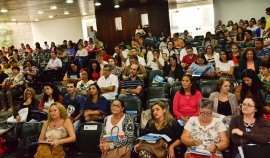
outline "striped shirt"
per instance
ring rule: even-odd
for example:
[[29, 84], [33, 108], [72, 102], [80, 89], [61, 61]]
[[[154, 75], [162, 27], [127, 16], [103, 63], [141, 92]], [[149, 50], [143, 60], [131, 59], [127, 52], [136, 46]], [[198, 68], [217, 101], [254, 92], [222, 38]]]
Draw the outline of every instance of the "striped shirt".
[[[142, 86], [143, 89], [144, 85], [144, 81], [143, 79], [138, 77], [134, 80], [133, 80], [129, 77], [130, 78], [126, 78], [125, 81], [124, 79], [121, 85], [121, 89], [135, 89], [139, 86]], [[138, 96], [141, 98], [143, 94], [143, 90], [141, 90], [140, 94]]]

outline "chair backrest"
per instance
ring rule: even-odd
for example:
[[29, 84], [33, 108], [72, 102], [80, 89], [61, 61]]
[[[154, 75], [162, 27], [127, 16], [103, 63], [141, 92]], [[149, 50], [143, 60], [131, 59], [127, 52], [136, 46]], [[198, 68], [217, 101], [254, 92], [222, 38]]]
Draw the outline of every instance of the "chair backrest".
[[20, 138], [25, 142], [23, 143], [27, 143], [27, 141], [33, 141], [33, 142], [38, 140], [39, 136], [40, 135], [43, 124], [43, 122], [27, 122], [23, 124], [22, 127], [20, 134]]
[[180, 90], [181, 86], [173, 86], [175, 87], [171, 87], [170, 92], [170, 97], [173, 102], [174, 97], [176, 93], [176, 92]]
[[212, 92], [215, 92], [217, 87], [217, 80], [202, 80], [199, 85], [199, 90], [201, 91], [202, 95], [204, 98], [208, 98]]
[[249, 145], [244, 145], [243, 147], [244, 157], [247, 158], [265, 158], [269, 156], [270, 154], [270, 144], [257, 145], [251, 144], [253, 145], [249, 144], [251, 145], [247, 144]]
[[169, 96], [169, 88], [165, 87], [148, 87], [147, 90], [147, 95], [146, 93], [147, 99], [147, 100], [155, 98], [168, 98]]
[[163, 76], [163, 70], [153, 70], [149, 71], [149, 73], [147, 75], [146, 87], [147, 86], [148, 86], [153, 82], [153, 78], [157, 75], [161, 76], [162, 78]]
[[100, 143], [100, 137], [102, 130], [102, 123], [101, 123], [95, 122], [97, 123], [84, 123], [79, 126], [79, 132], [77, 136], [77, 140], [78, 148], [79, 152], [84, 153], [98, 153], [98, 146]]
[[135, 119], [136, 122], [139, 121], [141, 113], [142, 107], [142, 102], [137, 96], [129, 95], [119, 95], [119, 99], [123, 100], [126, 108], [126, 114], [129, 114], [137, 116]]
[[147, 109], [150, 109], [153, 103], [154, 104], [156, 102], [160, 101], [166, 104], [168, 108], [168, 110], [170, 110], [171, 112], [172, 107], [171, 100], [167, 98], [155, 98], [153, 99], [149, 99], [147, 102]]

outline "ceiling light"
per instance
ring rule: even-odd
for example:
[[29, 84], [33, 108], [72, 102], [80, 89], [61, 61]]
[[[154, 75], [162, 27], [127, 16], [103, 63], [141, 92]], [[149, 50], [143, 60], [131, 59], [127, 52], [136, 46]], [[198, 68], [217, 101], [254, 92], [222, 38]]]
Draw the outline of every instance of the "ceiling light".
[[64, 14], [67, 15], [70, 13], [67, 11], [65, 11]]
[[16, 19], [11, 19], [11, 21], [16, 21]]
[[66, 3], [70, 3], [68, 4], [75, 2], [72, 0], [66, 0]]
[[5, 13], [9, 11], [6, 9], [1, 9], [0, 13], [1, 11], [1, 13]]
[[35, 19], [34, 21], [39, 21], [39, 19]]
[[49, 8], [54, 10], [57, 9], [57, 6], [55, 5], [53, 6], [52, 6]]
[[53, 18], [55, 16], [50, 15], [49, 18]]
[[117, 8], [121, 7], [117, 4], [113, 6], [115, 7], [113, 8]]
[[100, 2], [96, 2], [95, 5], [96, 6], [100, 6], [102, 4]]
[[40, 11], [39, 9], [38, 14], [43, 14], [45, 12], [41, 10]]

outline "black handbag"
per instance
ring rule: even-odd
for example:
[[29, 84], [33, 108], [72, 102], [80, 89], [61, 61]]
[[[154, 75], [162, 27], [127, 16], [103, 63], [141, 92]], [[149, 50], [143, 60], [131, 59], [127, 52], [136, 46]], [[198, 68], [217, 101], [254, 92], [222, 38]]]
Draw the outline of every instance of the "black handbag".
[[269, 156], [270, 154], [270, 144], [260, 144], [252, 145], [247, 144], [243, 145], [243, 150], [245, 158], [265, 158]]

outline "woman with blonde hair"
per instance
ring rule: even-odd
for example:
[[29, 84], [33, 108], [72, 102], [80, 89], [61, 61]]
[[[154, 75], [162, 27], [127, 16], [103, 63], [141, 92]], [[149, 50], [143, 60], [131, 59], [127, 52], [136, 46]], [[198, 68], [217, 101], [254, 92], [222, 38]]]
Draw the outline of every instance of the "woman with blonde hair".
[[66, 110], [64, 106], [57, 102], [50, 105], [48, 115], [48, 119], [43, 125], [41, 133], [39, 137], [38, 142], [40, 142], [39, 146], [35, 155], [35, 158], [61, 158], [59, 157], [63, 158], [65, 157], [65, 153], [63, 149], [63, 144], [68, 143], [75, 142], [76, 140], [76, 136], [74, 130], [73, 125], [70, 119], [68, 119], [68, 115]]
[[[169, 156], [169, 158], [173, 158], [175, 157], [175, 153], [174, 148], [182, 144], [180, 139], [183, 129], [180, 125], [173, 117], [170, 113], [166, 104], [160, 101], [155, 103], [151, 106], [151, 118], [152, 118], [147, 124], [145, 129], [145, 133], [143, 135], [149, 134], [150, 133], [167, 135], [171, 140], [172, 141], [167, 142], [168, 147], [167, 151]], [[137, 149], [140, 148], [140, 143], [134, 146], [134, 148], [135, 152], [139, 152], [139, 156], [142, 157], [152, 158], [153, 157], [152, 153], [149, 152], [149, 149], [145, 149], [139, 150]]]

